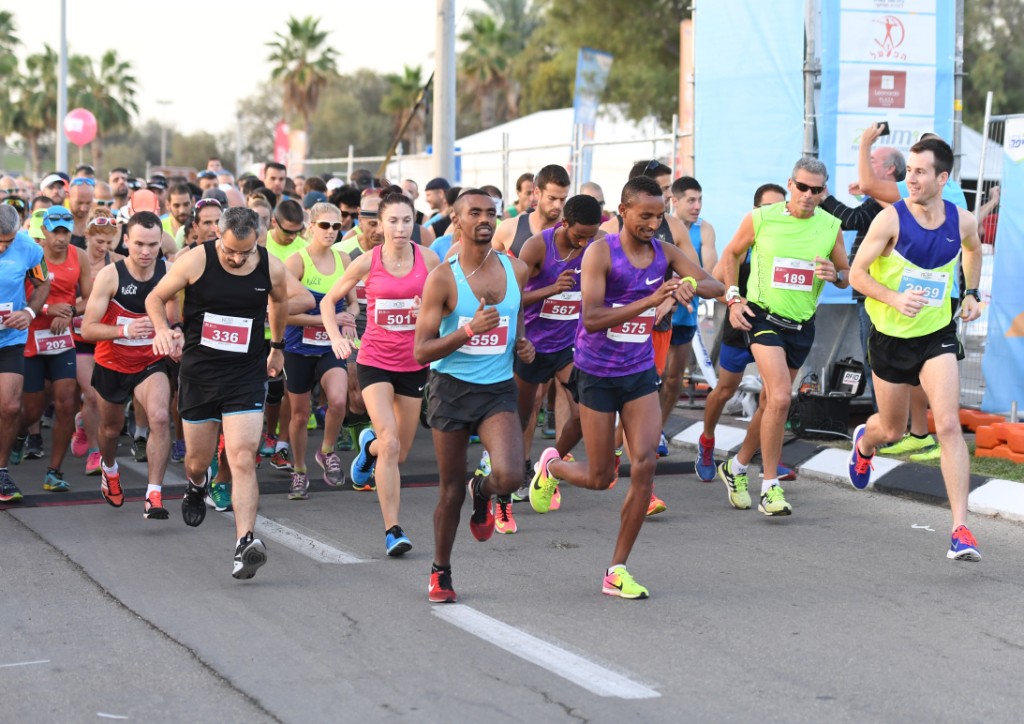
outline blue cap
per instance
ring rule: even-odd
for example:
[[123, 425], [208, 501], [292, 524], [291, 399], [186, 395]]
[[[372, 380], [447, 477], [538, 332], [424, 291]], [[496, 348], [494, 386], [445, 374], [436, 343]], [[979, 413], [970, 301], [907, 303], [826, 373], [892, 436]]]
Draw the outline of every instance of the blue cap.
[[303, 207], [307, 210], [312, 208], [315, 204], [320, 203], [327, 202], [327, 196], [323, 193], [319, 191], [310, 191], [303, 197]]
[[73, 217], [70, 211], [62, 206], [51, 206], [43, 216], [43, 225], [45, 229], [52, 232], [58, 228], [66, 228], [69, 232], [73, 230]]

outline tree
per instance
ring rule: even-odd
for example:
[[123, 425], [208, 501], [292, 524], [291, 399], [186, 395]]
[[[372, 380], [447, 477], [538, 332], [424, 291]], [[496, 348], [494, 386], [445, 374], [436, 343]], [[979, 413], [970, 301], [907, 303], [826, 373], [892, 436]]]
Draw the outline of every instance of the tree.
[[477, 100], [481, 126], [485, 129], [493, 127], [498, 119], [497, 103], [507, 84], [509, 57], [507, 53], [508, 35], [494, 17], [480, 12], [474, 12], [469, 15], [471, 27], [459, 34], [459, 40], [465, 42], [467, 46], [459, 56], [459, 67], [468, 94]]
[[964, 121], [970, 126], [980, 129], [984, 119], [985, 98], [988, 91], [993, 91], [993, 107], [995, 113], [1013, 113], [1024, 112], [1024, 85], [1019, 81], [1024, 74], [1024, 48], [1019, 40], [1024, 36], [1024, 0], [985, 0], [965, 3], [965, 36], [964, 55], [966, 76], [964, 84]]
[[130, 63], [119, 58], [116, 50], [108, 50], [102, 55], [97, 69], [90, 57], [74, 55], [69, 59], [69, 75], [71, 79], [68, 96], [70, 106], [85, 108], [93, 113], [97, 121], [97, 134], [91, 145], [94, 164], [98, 170], [102, 162], [104, 135], [130, 129], [132, 117], [138, 113], [138, 107], [135, 100], [137, 83]]
[[324, 90], [322, 101], [313, 118], [313, 135], [310, 139], [310, 145], [318, 149], [318, 157], [341, 157], [347, 155], [350, 143], [354, 148], [357, 155], [381, 155], [385, 153], [392, 138], [392, 118], [380, 109], [391, 88], [384, 76], [367, 69], [361, 69], [352, 74], [347, 74], [330, 81]]
[[9, 105], [12, 110], [10, 117], [11, 130], [24, 138], [29, 147], [31, 160], [32, 174], [38, 176], [40, 172], [40, 139], [46, 134], [55, 133], [57, 118], [57, 74], [58, 54], [48, 45], [44, 45], [43, 52], [31, 55], [25, 61], [26, 71], [11, 79], [20, 102]]
[[426, 111], [423, 105], [415, 106], [425, 83], [421, 66], [411, 67], [405, 66], [401, 75], [391, 73], [385, 77], [389, 85], [389, 90], [381, 105], [381, 111], [394, 115], [394, 135], [398, 134], [409, 115], [415, 107], [415, 112], [406, 129], [403, 139], [405, 153], [420, 153], [426, 148]]
[[275, 33], [276, 40], [266, 45], [274, 50], [267, 59], [273, 64], [272, 79], [282, 84], [284, 115], [290, 119], [301, 118], [303, 128], [309, 137], [312, 131], [310, 120], [318, 105], [321, 92], [329, 80], [337, 75], [337, 50], [324, 45], [329, 32], [319, 30], [319, 19], [308, 16], [303, 19], [289, 18], [287, 33]]
[[[241, 121], [242, 133], [242, 143], [241, 156], [251, 162], [273, 159], [275, 126], [279, 119], [282, 102], [282, 94], [276, 86], [268, 92], [258, 92], [239, 101], [237, 105], [237, 118]], [[219, 142], [222, 148], [236, 149], [236, 134], [233, 130], [223, 134]], [[242, 169], [235, 169], [236, 174], [240, 174]]]

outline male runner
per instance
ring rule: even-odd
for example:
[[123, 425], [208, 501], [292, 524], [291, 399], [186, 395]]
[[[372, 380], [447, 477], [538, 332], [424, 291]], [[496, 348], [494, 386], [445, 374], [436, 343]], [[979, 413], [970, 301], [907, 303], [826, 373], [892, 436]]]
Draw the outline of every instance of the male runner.
[[522, 431], [516, 408], [516, 390], [513, 378], [513, 354], [530, 363], [534, 357], [533, 345], [522, 335], [521, 290], [526, 281], [527, 269], [520, 261], [495, 251], [492, 245], [497, 211], [490, 196], [480, 189], [465, 189], [455, 203], [454, 223], [461, 230], [462, 244], [460, 252], [443, 262], [428, 275], [415, 331], [414, 355], [418, 364], [432, 364], [428, 418], [432, 428], [440, 478], [439, 501], [434, 513], [435, 553], [427, 595], [431, 602], [454, 602], [457, 596], [452, 586], [450, 557], [467, 488], [465, 482], [469, 434], [478, 434], [491, 456], [490, 475], [475, 474], [468, 483], [474, 506], [469, 528], [476, 539], [484, 542], [493, 535], [495, 520], [491, 497], [508, 495], [519, 486]]
[[[162, 225], [158, 215], [141, 211], [129, 219], [126, 231], [129, 257], [104, 267], [97, 275], [85, 312], [82, 333], [83, 339], [96, 343], [92, 385], [98, 396], [99, 422], [98, 432], [101, 461], [101, 494], [110, 505], [121, 508], [124, 498], [116, 458], [117, 442], [123, 425], [125, 405], [134, 396], [145, 411], [150, 428], [146, 448], [148, 463], [148, 484], [144, 505], [144, 518], [162, 520], [170, 517], [162, 504], [162, 482], [167, 465], [170, 446], [169, 408], [171, 396], [168, 364], [165, 356], [156, 354], [153, 347], [153, 325], [146, 313], [145, 299], [167, 272], [168, 264], [160, 255]], [[176, 297], [167, 303], [166, 316], [176, 322], [180, 319]], [[171, 355], [177, 357], [181, 353], [180, 338]]]
[[508, 252], [517, 257], [528, 239], [559, 223], [571, 183], [569, 175], [563, 167], [552, 164], [542, 168], [535, 178], [533, 197], [536, 208], [528, 213], [522, 212], [516, 217], [503, 220], [495, 232], [493, 244], [495, 249]]
[[[778, 481], [778, 469], [793, 383], [813, 344], [815, 308], [826, 281], [846, 289], [849, 265], [838, 219], [817, 208], [826, 192], [827, 172], [825, 164], [811, 157], [803, 157], [796, 163], [788, 183], [791, 201], [758, 208], [746, 215], [722, 256], [722, 276], [729, 288], [726, 294], [731, 326], [748, 333], [752, 353], [764, 384], [764, 409], [760, 426], [763, 478], [759, 511], [768, 516], [787, 516], [793, 512]], [[729, 503], [739, 509], [749, 509], [751, 502], [744, 475], [751, 458], [738, 455], [718, 466], [719, 475], [729, 490]], [[750, 250], [751, 266], [746, 299], [740, 293], [738, 285], [739, 266]], [[743, 455], [751, 454], [752, 450], [740, 450]]]
[[850, 480], [858, 490], [870, 484], [871, 460], [876, 447], [901, 436], [906, 425], [911, 389], [922, 385], [930, 403], [941, 448], [941, 467], [952, 514], [952, 541], [947, 557], [955, 560], [978, 561], [982, 558], [968, 526], [969, 460], [959, 421], [959, 373], [957, 361], [965, 356], [953, 322], [952, 285], [961, 251], [967, 286], [960, 315], [968, 323], [980, 316], [978, 287], [982, 258], [975, 217], [943, 198], [942, 190], [953, 167], [953, 152], [947, 143], [933, 136], [911, 146], [907, 164], [908, 198], [882, 211], [873, 222], [855, 260], [852, 276], [856, 288], [867, 296], [866, 306], [873, 328], [868, 341], [878, 412], [855, 430], [849, 464]]
[[528, 172], [520, 175], [517, 179], [515, 188], [516, 192], [516, 201], [505, 210], [505, 218], [512, 218], [518, 215], [529, 212], [533, 203], [534, 189], [534, 174]]
[[[589, 489], [606, 490], [616, 479], [614, 445], [616, 413], [620, 414], [631, 457], [631, 484], [622, 507], [621, 523], [611, 563], [603, 579], [602, 593], [631, 599], [648, 598], [648, 590], [635, 581], [624, 566], [646, 516], [652, 493], [660, 424], [658, 382], [651, 336], [656, 310], [669, 297], [689, 306], [697, 295], [708, 298], [722, 295], [723, 285], [707, 275], [676, 246], [653, 238], [665, 215], [665, 204], [660, 185], [648, 176], [637, 176], [627, 182], [622, 191], [619, 212], [623, 219], [623, 230], [592, 241], [582, 262], [582, 314], [575, 340], [576, 351], [574, 380], [588, 462], [564, 462], [555, 448], [549, 448], [541, 455], [530, 490], [530, 503], [539, 514], [549, 510], [554, 488], [559, 480]], [[665, 278], [674, 271], [681, 279]]]
[[[154, 352], [158, 355], [172, 355], [183, 334], [169, 327], [165, 304], [184, 290], [184, 347], [181, 359], [179, 407], [185, 430], [187, 454], [184, 464], [187, 482], [181, 510], [187, 526], [199, 526], [206, 515], [207, 468], [217, 448], [219, 427], [223, 427], [225, 449], [233, 478], [232, 498], [237, 538], [232, 576], [238, 579], [250, 579], [266, 561], [266, 547], [253, 535], [259, 495], [254, 464], [262, 428], [267, 376], [277, 377], [283, 369], [283, 336], [287, 313], [287, 273], [281, 263], [256, 242], [260, 221], [255, 212], [246, 208], [226, 209], [219, 222], [221, 238], [184, 252], [146, 299], [146, 309], [155, 329]], [[265, 359], [262, 329], [269, 312], [272, 349]]]

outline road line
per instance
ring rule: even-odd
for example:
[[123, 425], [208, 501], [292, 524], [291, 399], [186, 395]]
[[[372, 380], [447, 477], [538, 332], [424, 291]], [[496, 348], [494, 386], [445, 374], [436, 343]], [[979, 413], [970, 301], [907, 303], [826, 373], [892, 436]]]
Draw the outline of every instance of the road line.
[[[256, 522], [257, 533], [261, 537], [272, 541], [321, 563], [340, 564], [358, 564], [366, 561], [348, 552], [304, 534], [261, 515], [257, 515]], [[222, 514], [233, 520], [234, 516], [229, 511]]]
[[[148, 464], [139, 462], [132, 460], [118, 460], [118, 467], [130, 470], [142, 476], [143, 478], [148, 480]], [[185, 478], [181, 475], [174, 473], [168, 468], [164, 475], [163, 486], [170, 487], [184, 487], [186, 483]]]
[[41, 664], [50, 663], [50, 660], [40, 660], [36, 661], [21, 662], [6, 664], [0, 664], [0, 668], [4, 668], [24, 666]]
[[536, 665], [562, 677], [599, 696], [627, 699], [642, 699], [657, 698], [661, 696], [659, 692], [632, 679], [482, 613], [468, 606], [459, 604], [438, 604], [431, 609], [434, 615], [455, 626]]

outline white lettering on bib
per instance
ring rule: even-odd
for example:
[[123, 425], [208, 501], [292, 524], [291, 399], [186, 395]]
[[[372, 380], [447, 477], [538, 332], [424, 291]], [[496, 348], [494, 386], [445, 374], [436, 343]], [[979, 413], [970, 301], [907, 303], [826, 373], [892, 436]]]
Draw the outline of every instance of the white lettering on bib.
[[[632, 319], [608, 329], [607, 337], [613, 341], [629, 343], [644, 343], [650, 338], [654, 325], [656, 312], [655, 308], [649, 308]], [[621, 307], [621, 304], [613, 304], [613, 307]]]
[[[121, 338], [114, 340], [114, 343], [119, 345], [135, 347], [147, 346], [152, 344], [152, 340], [155, 336], [155, 331], [149, 333], [146, 337], [140, 338]], [[137, 318], [121, 316], [119, 315], [116, 320], [116, 325], [119, 327], [135, 322]]]
[[901, 277], [898, 290], [901, 293], [907, 290], [921, 294], [924, 298], [925, 306], [938, 307], [945, 303], [947, 286], [949, 282], [949, 273], [905, 268]]
[[582, 305], [582, 295], [580, 291], [567, 291], [547, 297], [543, 300], [539, 317], [559, 321], [573, 321], [579, 319]]
[[[465, 354], [480, 355], [497, 355], [502, 354], [507, 350], [509, 330], [509, 316], [504, 316], [499, 319], [498, 326], [486, 332], [478, 333], [464, 344], [459, 350]], [[472, 321], [472, 317], [464, 317], [460, 316], [458, 325], [460, 329]]]
[[13, 302], [8, 302], [6, 303], [0, 303], [0, 329], [6, 329], [5, 323], [8, 316], [10, 316], [13, 312]]
[[328, 347], [332, 345], [325, 327], [321, 326], [307, 326], [303, 327], [302, 342], [307, 345]]
[[47, 329], [41, 329], [34, 332], [37, 353], [41, 355], [55, 355], [74, 348], [74, 341], [70, 329], [65, 330], [63, 333], [55, 334]]
[[200, 345], [227, 352], [244, 353], [248, 351], [253, 320], [249, 318], [245, 318], [214, 314], [207, 311], [204, 316], [201, 334]]
[[774, 288], [809, 292], [813, 290], [813, 283], [815, 267], [815, 262], [798, 259], [774, 257], [772, 284]]
[[412, 315], [412, 309], [415, 299], [377, 299], [375, 303], [375, 322], [379, 327], [392, 331], [409, 331], [415, 329], [415, 321]]

